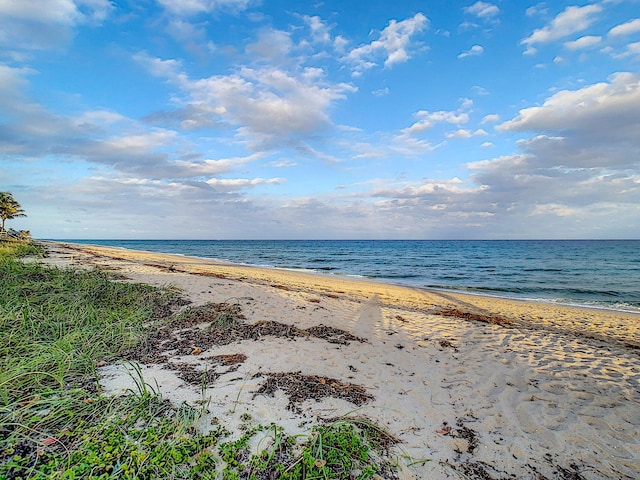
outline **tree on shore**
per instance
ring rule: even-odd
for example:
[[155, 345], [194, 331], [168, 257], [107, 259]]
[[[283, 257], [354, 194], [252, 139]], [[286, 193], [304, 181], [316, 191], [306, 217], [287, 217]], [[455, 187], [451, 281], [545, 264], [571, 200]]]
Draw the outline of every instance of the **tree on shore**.
[[20, 217], [26, 217], [24, 210], [19, 203], [10, 192], [0, 192], [0, 217], [1, 221], [0, 230], [0, 234], [6, 233], [5, 226], [6, 219], [8, 220]]

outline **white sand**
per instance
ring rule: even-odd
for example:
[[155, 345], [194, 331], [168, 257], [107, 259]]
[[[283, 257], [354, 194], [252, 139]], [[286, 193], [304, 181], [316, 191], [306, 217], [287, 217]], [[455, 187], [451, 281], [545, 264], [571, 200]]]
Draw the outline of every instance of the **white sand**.
[[[209, 389], [185, 383], [168, 367], [142, 366], [145, 380], [152, 385], [158, 384], [165, 398], [186, 403], [208, 402], [210, 413], [200, 421], [203, 431], [210, 427], [213, 417], [233, 431], [247, 412], [257, 424], [279, 423], [290, 434], [307, 431], [318, 419], [347, 415], [367, 417], [403, 441], [394, 451], [403, 467], [400, 478], [531, 478], [640, 479], [640, 317], [629, 314], [428, 291], [332, 277], [220, 264], [191, 258], [101, 247], [51, 243], [49, 263], [60, 265], [101, 265], [114, 269], [134, 281], [158, 285], [177, 285], [195, 305], [207, 302], [239, 303], [248, 324], [267, 319], [306, 328], [321, 324], [342, 329], [367, 340], [339, 346], [317, 338], [288, 339], [269, 337], [212, 348], [197, 355], [174, 356], [169, 363], [188, 362], [223, 373]], [[343, 400], [304, 401], [301, 415], [286, 409], [289, 400], [282, 391], [272, 397], [253, 395], [265, 378], [254, 376], [258, 372], [296, 372], [321, 375], [364, 386], [376, 398], [361, 408]], [[102, 382], [107, 391], [118, 392], [134, 386], [125, 364], [114, 364], [101, 368]], [[513, 322], [511, 328], [436, 314], [453, 307], [468, 313], [499, 316]], [[206, 363], [214, 355], [244, 353], [248, 358], [236, 369]], [[457, 437], [466, 427], [477, 438], [477, 447], [471, 451], [468, 439]]]

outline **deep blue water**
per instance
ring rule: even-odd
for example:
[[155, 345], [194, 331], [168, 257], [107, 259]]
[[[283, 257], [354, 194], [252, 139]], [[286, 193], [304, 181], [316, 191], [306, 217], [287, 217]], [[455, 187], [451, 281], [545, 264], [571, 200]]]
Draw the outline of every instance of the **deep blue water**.
[[357, 276], [416, 287], [446, 289], [505, 297], [543, 300], [640, 312], [640, 240], [615, 240], [479, 241], [471, 240], [449, 241], [371, 241], [234, 240], [66, 240], [72, 242], [87, 243], [200, 257], [235, 263], [278, 268], [307, 270], [330, 275]]

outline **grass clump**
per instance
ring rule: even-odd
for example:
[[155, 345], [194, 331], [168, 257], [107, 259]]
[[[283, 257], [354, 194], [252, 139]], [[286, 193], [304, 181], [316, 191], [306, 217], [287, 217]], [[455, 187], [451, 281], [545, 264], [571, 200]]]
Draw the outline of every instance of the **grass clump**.
[[215, 478], [217, 460], [214, 447], [226, 432], [220, 428], [206, 435], [198, 434], [192, 426], [198, 416], [198, 412], [183, 413], [188, 406], [174, 407], [154, 392], [141, 395], [131, 395], [114, 398], [101, 397], [79, 408], [59, 410], [57, 416], [69, 415], [73, 418], [68, 427], [58, 431], [57, 435], [48, 435], [43, 431], [31, 438], [24, 438], [3, 448], [0, 454], [0, 478], [29, 478], [40, 479], [51, 478], [74, 479], [78, 478], [167, 479], [206, 479]]
[[36, 263], [25, 263], [7, 257], [0, 259], [0, 330], [3, 340], [0, 350], [0, 399], [12, 402], [43, 388], [56, 388], [80, 385], [88, 377], [95, 377], [95, 365], [97, 361], [112, 358], [138, 341], [142, 334], [145, 323], [153, 319], [170, 313], [171, 305], [177, 298], [174, 292], [157, 290], [147, 285], [115, 282], [111, 281], [106, 273], [96, 270], [91, 271], [50, 268]]
[[0, 258], [4, 258], [8, 257], [12, 258], [30, 256], [43, 257], [46, 253], [44, 247], [31, 241], [7, 238], [0, 240]]
[[[356, 419], [339, 419], [315, 426], [309, 434], [292, 437], [284, 434], [282, 428], [272, 424], [267, 428], [260, 426], [254, 428], [234, 442], [224, 443], [220, 446], [221, 455], [225, 461], [224, 480], [264, 480], [277, 478], [281, 480], [344, 479], [363, 480], [383, 477], [388, 479], [397, 478], [395, 466], [384, 460], [389, 448], [397, 443], [396, 439], [368, 421]], [[257, 432], [268, 431], [269, 445], [258, 453], [251, 455], [248, 452], [250, 440]]]

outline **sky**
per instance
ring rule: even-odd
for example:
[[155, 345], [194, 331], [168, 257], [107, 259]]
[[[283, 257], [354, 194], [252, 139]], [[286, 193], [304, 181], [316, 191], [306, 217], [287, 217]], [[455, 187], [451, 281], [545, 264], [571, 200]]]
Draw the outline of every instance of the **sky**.
[[0, 191], [11, 191], [29, 217], [7, 221], [7, 227], [30, 230], [34, 237], [61, 239], [507, 239], [640, 238], [640, 0], [564, 1], [341, 0], [0, 0]]

